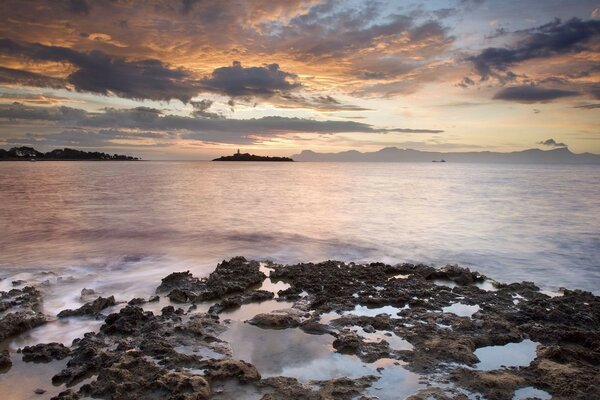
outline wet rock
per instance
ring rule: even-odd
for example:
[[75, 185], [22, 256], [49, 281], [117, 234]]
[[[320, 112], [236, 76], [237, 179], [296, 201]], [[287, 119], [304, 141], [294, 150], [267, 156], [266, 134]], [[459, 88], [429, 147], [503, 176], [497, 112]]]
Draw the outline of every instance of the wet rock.
[[300, 324], [300, 329], [307, 333], [320, 335], [327, 334], [331, 334], [333, 331], [331, 327], [327, 325], [318, 322], [312, 319], [304, 321]]
[[12, 364], [8, 350], [2, 350], [4, 351], [0, 351], [0, 373], [5, 372], [9, 369], [11, 368]]
[[97, 294], [95, 293], [97, 292], [93, 289], [91, 289], [85, 288], [81, 290], [81, 298], [93, 295]]
[[130, 305], [141, 305], [146, 303], [146, 300], [142, 298], [133, 298], [127, 303]]
[[450, 280], [455, 282], [460, 285], [467, 285], [472, 284], [476, 282], [482, 282], [485, 280], [485, 276], [480, 274], [475, 271], [471, 272], [469, 268], [463, 268], [456, 265], [450, 265], [450, 264], [440, 269], [432, 271], [425, 279], [435, 279]]
[[46, 393], [46, 390], [39, 388], [38, 388], [34, 390], [34, 393], [38, 395], [42, 395], [42, 394]]
[[28, 362], [41, 362], [46, 363], [55, 360], [61, 360], [65, 358], [70, 354], [70, 350], [61, 343], [51, 342], [53, 343], [37, 344], [33, 346], [27, 346], [20, 350], [23, 356], [23, 361]]
[[92, 302], [87, 303], [75, 310], [71, 309], [67, 309], [60, 312], [57, 316], [60, 318], [75, 316], [95, 316], [99, 315], [101, 311], [108, 307], [116, 305], [116, 302], [114, 296], [111, 296], [107, 298], [99, 297]]
[[261, 378], [260, 374], [253, 365], [241, 360], [227, 359], [222, 360], [216, 360], [207, 366], [208, 370], [206, 371], [205, 376], [210, 379], [216, 379], [221, 380], [231, 378], [235, 378], [241, 382], [246, 383], [260, 380]]
[[464, 387], [474, 392], [482, 393], [486, 399], [493, 400], [508, 400], [512, 399], [515, 389], [526, 386], [526, 380], [514, 372], [505, 370], [489, 371], [478, 371], [461, 368], [452, 373], [452, 379], [457, 382], [460, 386]]
[[189, 271], [177, 272], [172, 273], [166, 277], [161, 280], [161, 284], [157, 287], [156, 291], [159, 293], [164, 292], [164, 293], [172, 291], [174, 289], [188, 290], [193, 292], [195, 291], [197, 292], [204, 289], [205, 285], [204, 281], [198, 278], [193, 276]]
[[41, 313], [28, 310], [29, 311], [18, 311], [13, 313], [9, 313], [3, 316], [0, 320], [0, 342], [7, 338], [27, 331], [33, 328], [41, 325], [47, 322], [46, 317]]
[[116, 313], [110, 314], [105, 320], [105, 324], [100, 327], [101, 331], [108, 334], [131, 334], [133, 333], [147, 322], [153, 319], [153, 313], [149, 311], [145, 312], [140, 307], [128, 305]]
[[167, 296], [172, 302], [179, 303], [185, 303], [193, 301], [197, 298], [197, 293], [189, 290], [176, 288], [169, 292]]
[[266, 329], [281, 329], [294, 328], [300, 326], [301, 321], [299, 317], [295, 315], [288, 313], [262, 313], [255, 316], [247, 322], [253, 325]]
[[216, 269], [209, 276], [206, 282], [207, 289], [199, 295], [199, 300], [212, 300], [223, 296], [229, 294], [242, 292], [254, 285], [257, 285], [266, 279], [266, 275], [260, 271], [260, 264], [256, 261], [249, 261], [242, 257], [234, 257], [228, 261], [224, 261], [217, 265]]
[[22, 280], [16, 280], [11, 282], [12, 286], [20, 286], [26, 283], [26, 281]]
[[174, 394], [173, 398], [177, 398], [177, 400], [202, 400], [210, 398], [211, 391], [208, 382], [201, 376], [178, 372], [174, 372], [165, 375], [160, 378], [159, 383], [169, 392]]
[[254, 302], [260, 302], [274, 298], [274, 293], [264, 290], [254, 290], [237, 295], [229, 296], [223, 299], [218, 303], [210, 307], [209, 312], [210, 313], [218, 314], [225, 310], [233, 308], [239, 307], [244, 304], [248, 304]]
[[151, 296], [148, 300], [148, 302], [158, 302], [160, 299], [161, 298], [157, 295], [153, 295], [155, 296]]
[[51, 398], [50, 400], [79, 400], [80, 398], [81, 397], [70, 389], [68, 389]]

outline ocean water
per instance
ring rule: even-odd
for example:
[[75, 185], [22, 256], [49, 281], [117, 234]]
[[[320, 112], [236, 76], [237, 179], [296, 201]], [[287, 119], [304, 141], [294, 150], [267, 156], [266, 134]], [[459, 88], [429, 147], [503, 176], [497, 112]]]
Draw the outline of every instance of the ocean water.
[[79, 292], [83, 287], [94, 287], [98, 292], [122, 296], [150, 295], [160, 278], [173, 271], [189, 269], [201, 275], [210, 272], [218, 261], [237, 255], [285, 263], [334, 259], [348, 261], [423, 262], [438, 266], [455, 263], [475, 269], [500, 282], [533, 281], [544, 289], [578, 288], [600, 293], [600, 167], [594, 166], [501, 165], [418, 163], [229, 163], [193, 162], [0, 162], [0, 279], [0, 290], [7, 290], [15, 279], [61, 285], [60, 293], [74, 292], [73, 296], [49, 293], [44, 306], [51, 312], [80, 303]]

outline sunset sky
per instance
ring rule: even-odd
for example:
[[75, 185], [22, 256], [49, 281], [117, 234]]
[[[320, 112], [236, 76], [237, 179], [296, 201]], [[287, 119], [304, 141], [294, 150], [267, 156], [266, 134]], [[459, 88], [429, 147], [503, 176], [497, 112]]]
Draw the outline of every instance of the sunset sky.
[[305, 149], [328, 152], [349, 150], [372, 151], [388, 146], [440, 151], [502, 151], [567, 146], [574, 152], [600, 152], [600, 1], [596, 0], [438, 0], [434, 1], [204, 0], [162, 1], [111, 0], [62, 0], [50, 1], [2, 0], [0, 8], [0, 148], [29, 145], [41, 150], [64, 147], [139, 155], [148, 159], [205, 159], [237, 150], [268, 155], [291, 155]]

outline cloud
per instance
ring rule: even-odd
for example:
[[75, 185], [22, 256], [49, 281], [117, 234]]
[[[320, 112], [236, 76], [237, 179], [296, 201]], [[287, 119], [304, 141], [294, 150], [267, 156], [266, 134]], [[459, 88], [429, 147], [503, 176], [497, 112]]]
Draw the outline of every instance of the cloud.
[[577, 18], [564, 22], [558, 19], [550, 23], [515, 33], [521, 38], [515, 45], [508, 47], [494, 47], [486, 48], [477, 55], [469, 58], [480, 77], [484, 80], [494, 77], [504, 80], [511, 80], [512, 76], [509, 69], [519, 63], [532, 59], [547, 58], [559, 55], [578, 53], [585, 51], [593, 51], [600, 41], [600, 21], [594, 20], [585, 21]]
[[557, 142], [553, 139], [551, 138], [546, 140], [538, 142], [535, 144], [540, 144], [545, 146], [559, 148], [564, 148], [568, 147], [565, 143]]
[[492, 98], [498, 100], [513, 101], [523, 103], [543, 103], [550, 102], [554, 100], [566, 97], [577, 96], [581, 94], [579, 92], [566, 90], [554, 89], [549, 89], [536, 86], [526, 85], [521, 86], [514, 86], [505, 88], [496, 93]]
[[202, 89], [231, 96], [247, 96], [268, 97], [300, 88], [301, 84], [297, 80], [297, 76], [291, 73], [287, 72], [281, 70], [278, 64], [270, 64], [260, 67], [242, 67], [241, 62], [235, 61], [231, 66], [218, 68], [213, 71], [210, 76], [201, 81]]
[[593, 103], [589, 104], [585, 104], [576, 106], [573, 108], [585, 109], [590, 110], [600, 108], [600, 103]]
[[66, 83], [64, 80], [46, 76], [32, 72], [2, 67], [0, 65], [0, 83], [6, 85], [15, 85], [52, 88], [57, 89], [66, 88]]
[[217, 68], [207, 77], [199, 79], [189, 70], [182, 68], [175, 68], [156, 59], [131, 60], [118, 56], [113, 56], [97, 50], [88, 53], [76, 51], [67, 47], [48, 46], [37, 43], [19, 43], [9, 39], [0, 39], [0, 53], [9, 56], [19, 56], [32, 61], [65, 62], [77, 68], [63, 80], [47, 77], [27, 71], [4, 68], [0, 68], [0, 82], [16, 81], [22, 84], [45, 87], [66, 87], [70, 84], [77, 90], [107, 95], [112, 94], [127, 98], [159, 100], [178, 99], [186, 103], [199, 93], [210, 92], [234, 97], [239, 96], [251, 96], [267, 98], [298, 89], [302, 86], [298, 81], [295, 74], [281, 70], [278, 64], [273, 63], [258, 67], [243, 67], [240, 62], [234, 61], [231, 66]]
[[[19, 56], [33, 61], [66, 62], [78, 68], [66, 77], [65, 82], [73, 85], [76, 90], [98, 93], [106, 95], [112, 93], [122, 97], [141, 99], [164, 100], [177, 99], [186, 102], [198, 93], [197, 84], [191, 72], [181, 68], [172, 68], [160, 61], [151, 59], [130, 61], [122, 57], [109, 55], [100, 51], [92, 51], [88, 53], [80, 52], [64, 47], [43, 45], [38, 43], [20, 43], [7, 39], [0, 39], [0, 53], [9, 56]], [[37, 82], [41, 86], [46, 86], [46, 80], [41, 81]], [[25, 71], [25, 75], [32, 74]]]
[[208, 111], [212, 106], [214, 102], [212, 100], [205, 99], [198, 101], [192, 101], [189, 103], [193, 106], [194, 110], [192, 113], [193, 116], [197, 118], [225, 118], [221, 114]]
[[123, 132], [130, 132], [134, 138], [137, 131], [176, 135], [180, 138], [215, 143], [247, 144], [256, 143], [292, 133], [309, 133], [331, 135], [341, 133], [440, 133], [442, 130], [402, 128], [398, 127], [382, 128], [359, 122], [330, 120], [322, 121], [310, 119], [272, 116], [248, 119], [200, 118], [185, 117], [169, 114], [165, 115], [160, 110], [144, 107], [129, 109], [115, 109], [109, 108], [100, 113], [94, 113], [79, 109], [64, 106], [60, 107], [37, 107], [18, 104], [0, 105], [0, 119], [6, 119], [16, 124], [34, 123], [38, 121], [52, 122], [54, 127], [64, 130], [72, 126], [89, 131], [96, 129]]

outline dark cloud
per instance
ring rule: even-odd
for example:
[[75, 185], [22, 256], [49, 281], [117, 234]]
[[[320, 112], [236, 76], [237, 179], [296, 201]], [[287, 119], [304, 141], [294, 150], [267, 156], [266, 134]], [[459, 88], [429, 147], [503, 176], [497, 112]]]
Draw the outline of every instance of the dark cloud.
[[16, 84], [24, 86], [43, 87], [58, 89], [65, 88], [66, 86], [66, 81], [27, 71], [20, 70], [2, 67], [0, 65], [0, 83], [3, 84], [15, 85]]
[[497, 100], [514, 101], [524, 103], [543, 103], [566, 97], [581, 95], [579, 92], [559, 89], [549, 89], [536, 86], [526, 85], [521, 86], [514, 86], [505, 88], [496, 93], [493, 98]]
[[530, 29], [516, 32], [522, 39], [512, 47], [486, 48], [479, 54], [469, 59], [483, 81], [493, 76], [502, 79], [509, 69], [517, 64], [531, 59], [546, 58], [558, 55], [577, 53], [587, 50], [593, 50], [600, 42], [600, 21], [594, 20], [585, 21], [577, 18], [564, 22], [558, 19], [550, 23]]
[[585, 104], [577, 106], [576, 106], [573, 108], [585, 109], [589, 110], [596, 109], [600, 108], [600, 103], [593, 103], [589, 104]]
[[[66, 77], [65, 82], [74, 86], [76, 90], [105, 94], [112, 93], [122, 97], [142, 99], [163, 100], [177, 99], [186, 102], [198, 93], [198, 85], [189, 71], [179, 68], [172, 68], [160, 61], [151, 59], [130, 61], [122, 57], [108, 55], [100, 51], [92, 51], [88, 53], [80, 52], [68, 48], [56, 46], [48, 46], [36, 43], [20, 43], [7, 39], [0, 39], [0, 53], [9, 56], [19, 56], [28, 60], [69, 63], [78, 69]], [[42, 80], [39, 86], [46, 86], [46, 82]]]
[[305, 96], [288, 93], [280, 96], [279, 101], [274, 102], [277, 106], [285, 108], [306, 108], [326, 112], [349, 111], [371, 111], [371, 109], [349, 104], [340, 103], [340, 101], [329, 95], [311, 96]]
[[321, 121], [309, 119], [281, 117], [274, 116], [248, 119], [225, 119], [195, 118], [172, 115], [164, 115], [160, 110], [144, 107], [129, 109], [107, 109], [99, 114], [67, 107], [38, 107], [19, 104], [0, 105], [0, 118], [22, 123], [27, 122], [45, 121], [54, 123], [53, 126], [63, 129], [67, 127], [75, 127], [91, 131], [95, 129], [119, 132], [130, 132], [135, 137], [135, 131], [158, 132], [162, 134], [178, 134], [181, 138], [223, 143], [250, 143], [291, 133], [306, 133], [329, 134], [363, 132], [361, 133], [438, 133], [442, 130], [397, 128], [378, 128], [368, 124], [351, 121]]
[[209, 76], [202, 79], [197, 79], [191, 71], [181, 68], [174, 68], [158, 60], [128, 60], [124, 57], [112, 56], [100, 51], [80, 52], [65, 47], [49, 46], [36, 43], [21, 43], [8, 39], [0, 39], [0, 54], [13, 57], [17, 56], [28, 60], [69, 63], [78, 69], [62, 80], [26, 71], [4, 68], [0, 68], [0, 82], [18, 82], [32, 86], [51, 87], [65, 87], [69, 84], [74, 86], [76, 90], [104, 94], [114, 94], [122, 97], [138, 99], [165, 100], [178, 99], [186, 103], [200, 92], [211, 92], [234, 97], [239, 96], [251, 96], [267, 98], [301, 88], [296, 75], [280, 69], [278, 64], [270, 64], [259, 67], [243, 67], [238, 61], [229, 66], [215, 69]]
[[551, 138], [546, 140], [538, 142], [536, 143], [546, 146], [553, 147], [557, 148], [568, 147], [565, 143], [557, 142], [553, 139]]
[[231, 96], [247, 96], [268, 97], [300, 88], [301, 84], [297, 80], [297, 76], [291, 73], [283, 71], [280, 69], [278, 64], [270, 64], [260, 67], [243, 67], [240, 62], [234, 61], [232, 65], [227, 67], [221, 67], [214, 70], [210, 76], [202, 80], [202, 87], [206, 90], [225, 94]]
[[88, 0], [68, 0], [67, 3], [67, 7], [70, 12], [81, 15], [88, 15], [90, 12], [91, 7], [90, 6], [87, 1]]
[[191, 101], [190, 103], [194, 109], [192, 115], [197, 118], [225, 118], [221, 114], [208, 111], [212, 106], [214, 102], [208, 99], [204, 99], [199, 101]]

